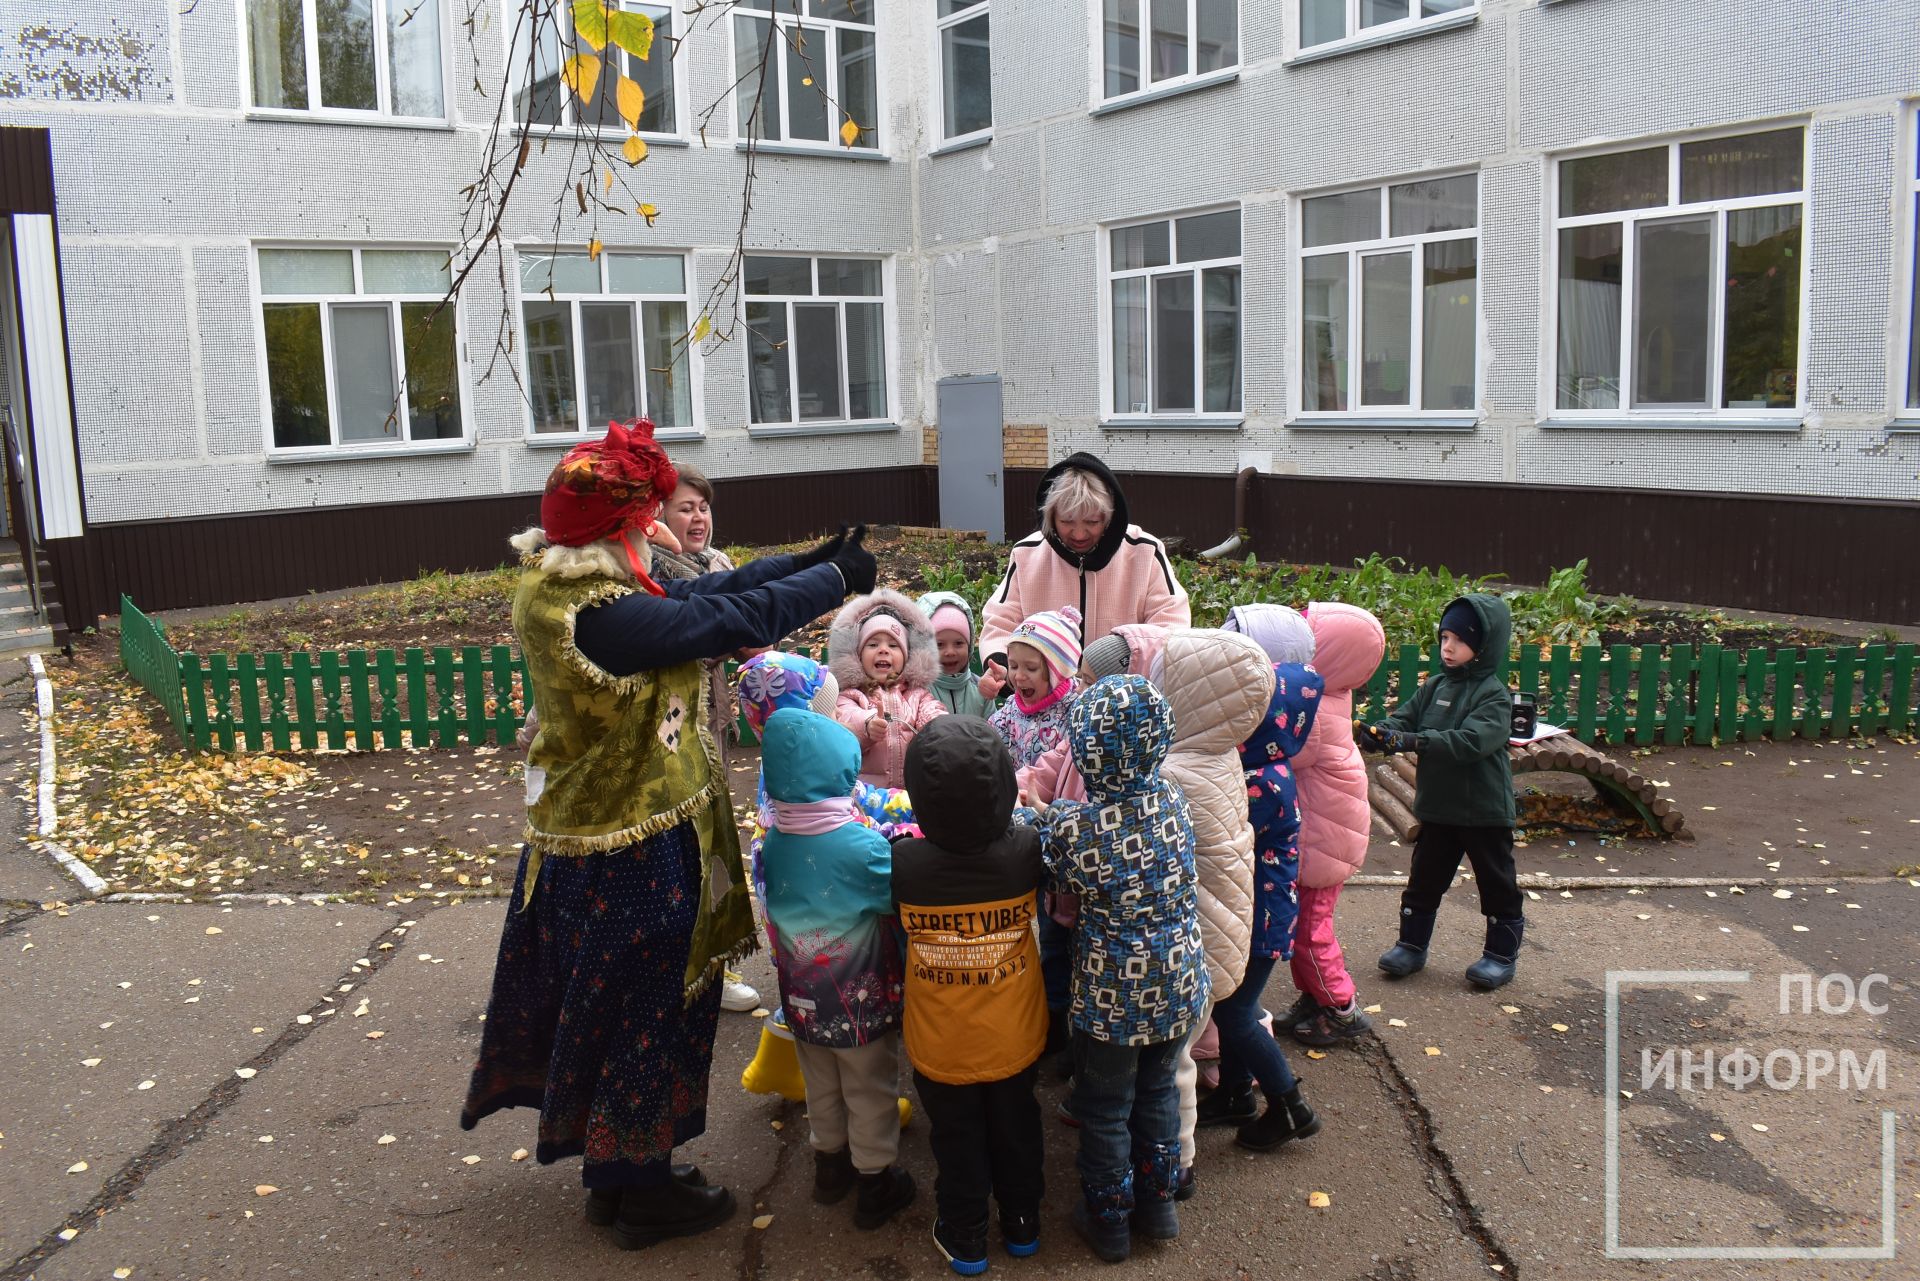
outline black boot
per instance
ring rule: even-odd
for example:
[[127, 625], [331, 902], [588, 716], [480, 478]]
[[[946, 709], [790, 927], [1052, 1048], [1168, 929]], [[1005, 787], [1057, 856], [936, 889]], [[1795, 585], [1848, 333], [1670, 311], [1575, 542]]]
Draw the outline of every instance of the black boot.
[[882, 1227], [897, 1213], [912, 1203], [916, 1194], [915, 1184], [910, 1174], [898, 1165], [892, 1165], [881, 1171], [871, 1174], [862, 1173], [857, 1176], [858, 1194], [854, 1218], [855, 1226], [863, 1230], [873, 1230]]
[[1278, 1099], [1270, 1100], [1266, 1112], [1256, 1120], [1242, 1127], [1236, 1135], [1236, 1143], [1241, 1147], [1256, 1151], [1270, 1151], [1292, 1140], [1311, 1136], [1321, 1129], [1320, 1120], [1304, 1100], [1300, 1087], [1296, 1086]]
[[849, 1149], [831, 1153], [816, 1151], [813, 1199], [820, 1204], [835, 1204], [842, 1200], [854, 1186], [856, 1174]]
[[1237, 1126], [1253, 1120], [1259, 1115], [1259, 1105], [1249, 1085], [1236, 1091], [1223, 1086], [1214, 1090], [1197, 1104], [1196, 1127], [1205, 1127], [1230, 1124]]
[[624, 1250], [636, 1250], [666, 1239], [694, 1235], [714, 1228], [728, 1219], [735, 1210], [735, 1199], [725, 1187], [696, 1187], [671, 1180], [660, 1188], [630, 1189], [623, 1195], [613, 1229], [616, 1244]]
[[1098, 1257], [1108, 1263], [1125, 1262], [1130, 1254], [1130, 1220], [1134, 1206], [1133, 1174], [1130, 1169], [1119, 1183], [1095, 1186], [1082, 1179], [1082, 1198], [1072, 1207], [1071, 1220], [1074, 1227]]
[[1381, 970], [1394, 977], [1406, 977], [1422, 969], [1426, 962], [1428, 949], [1437, 916], [1436, 912], [1417, 912], [1403, 906], [1401, 914], [1398, 942], [1378, 959], [1378, 965]]
[[1524, 932], [1524, 920], [1519, 918], [1503, 919], [1488, 917], [1486, 929], [1483, 956], [1466, 970], [1466, 977], [1475, 987], [1485, 990], [1497, 989], [1511, 981], [1515, 975], [1518, 955]]
[[[589, 1189], [586, 1198], [585, 1216], [589, 1223], [598, 1226], [609, 1226], [617, 1216], [623, 1189], [614, 1187], [601, 1189]], [[691, 1187], [702, 1187], [706, 1185], [705, 1176], [696, 1165], [688, 1164], [675, 1164], [670, 1167], [671, 1178], [675, 1181]]]

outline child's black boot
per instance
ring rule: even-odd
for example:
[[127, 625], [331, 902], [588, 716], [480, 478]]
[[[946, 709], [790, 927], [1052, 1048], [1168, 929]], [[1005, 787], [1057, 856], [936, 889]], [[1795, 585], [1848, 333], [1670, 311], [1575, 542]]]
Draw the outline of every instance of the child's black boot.
[[1401, 913], [1398, 942], [1378, 959], [1378, 965], [1381, 970], [1394, 977], [1406, 977], [1421, 970], [1426, 963], [1428, 946], [1435, 926], [1436, 912], [1419, 912], [1403, 907]]
[[1488, 917], [1483, 956], [1466, 970], [1466, 977], [1475, 987], [1485, 990], [1494, 990], [1510, 982], [1515, 976], [1518, 956], [1524, 932], [1524, 919], [1502, 919]]
[[1131, 1218], [1132, 1228], [1144, 1237], [1154, 1240], [1173, 1240], [1179, 1236], [1179, 1223], [1174, 1197], [1180, 1169], [1179, 1161], [1180, 1143], [1176, 1140], [1170, 1143], [1157, 1143], [1135, 1151], [1135, 1205]]
[[1266, 1112], [1258, 1119], [1240, 1128], [1236, 1136], [1236, 1143], [1243, 1148], [1255, 1151], [1270, 1151], [1292, 1140], [1309, 1137], [1318, 1132], [1321, 1127], [1320, 1120], [1303, 1098], [1301, 1087], [1297, 1084], [1278, 1099], [1270, 1100]]
[[1200, 1127], [1223, 1125], [1242, 1125], [1256, 1118], [1259, 1113], [1259, 1104], [1250, 1085], [1236, 1089], [1221, 1085], [1199, 1101], [1196, 1111], [1196, 1125]]
[[856, 1173], [849, 1149], [829, 1153], [816, 1150], [813, 1198], [818, 1204], [837, 1204], [854, 1188]]
[[916, 1189], [911, 1175], [898, 1165], [892, 1165], [883, 1170], [872, 1174], [862, 1173], [857, 1176], [858, 1192], [854, 1220], [856, 1227], [865, 1230], [879, 1229], [915, 1199]]
[[1083, 1182], [1083, 1197], [1072, 1209], [1073, 1226], [1099, 1258], [1108, 1263], [1121, 1263], [1129, 1258], [1131, 1244], [1129, 1222], [1134, 1205], [1132, 1176], [1130, 1171], [1120, 1182], [1100, 1185]]

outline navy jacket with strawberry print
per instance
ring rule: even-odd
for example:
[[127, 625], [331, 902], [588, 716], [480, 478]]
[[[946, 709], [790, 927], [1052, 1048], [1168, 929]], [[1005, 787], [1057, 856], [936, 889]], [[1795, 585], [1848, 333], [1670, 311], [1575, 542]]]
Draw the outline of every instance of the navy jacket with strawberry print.
[[1291, 956], [1298, 905], [1296, 886], [1299, 869], [1300, 813], [1291, 759], [1302, 749], [1317, 713], [1325, 681], [1310, 665], [1275, 664], [1275, 689], [1265, 719], [1239, 750], [1246, 777], [1250, 820], [1255, 832], [1255, 907], [1250, 955], [1287, 959]]

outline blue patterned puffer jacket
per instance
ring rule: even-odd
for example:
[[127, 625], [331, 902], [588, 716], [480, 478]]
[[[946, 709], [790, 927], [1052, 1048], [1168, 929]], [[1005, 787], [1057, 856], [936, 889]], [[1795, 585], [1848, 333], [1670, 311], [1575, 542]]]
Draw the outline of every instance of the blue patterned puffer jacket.
[[1275, 664], [1275, 689], [1265, 718], [1239, 750], [1246, 777], [1249, 813], [1255, 836], [1253, 955], [1290, 960], [1298, 912], [1299, 839], [1301, 816], [1291, 759], [1302, 749], [1316, 718], [1325, 679], [1310, 666], [1296, 663]]
[[1088, 801], [1058, 801], [1034, 820], [1042, 831], [1044, 856], [1059, 888], [1080, 895], [1081, 909], [1074, 933], [1071, 1020], [1074, 1029], [1112, 1044], [1145, 1045], [1184, 1037], [1204, 1008], [1210, 991], [1198, 915], [1194, 836], [1187, 799], [1160, 771], [1173, 736], [1172, 714], [1163, 696], [1142, 676], [1104, 678], [1075, 701], [1068, 743], [1086, 786]]

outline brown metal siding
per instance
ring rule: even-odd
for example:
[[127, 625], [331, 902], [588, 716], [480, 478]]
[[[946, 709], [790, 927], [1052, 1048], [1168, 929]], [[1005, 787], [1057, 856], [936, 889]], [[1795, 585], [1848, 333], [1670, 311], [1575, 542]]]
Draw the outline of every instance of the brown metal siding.
[[0, 214], [54, 214], [54, 197], [50, 131], [42, 128], [0, 126]]
[[[1589, 559], [1588, 584], [1596, 591], [1652, 599], [1909, 625], [1920, 622], [1920, 577], [1908, 564], [1910, 549], [1920, 545], [1920, 503], [1615, 489], [1278, 476], [1258, 477], [1248, 504], [1255, 551], [1264, 559], [1345, 565], [1374, 553], [1476, 575], [1503, 573], [1514, 583], [1542, 583], [1551, 570]], [[1213, 545], [1231, 533], [1232, 477], [1132, 472], [1122, 477], [1133, 519], [1156, 535], [1184, 538], [1188, 551]], [[1041, 471], [1005, 473], [1008, 536], [1017, 537], [1035, 528], [1033, 502]]]
[[[506, 538], [538, 520], [539, 495], [527, 494], [445, 502], [326, 508], [154, 522], [91, 525], [86, 536], [47, 544], [53, 581], [70, 629], [89, 627], [98, 615], [114, 612], [123, 592], [147, 610], [218, 605], [410, 579], [430, 570], [462, 571], [499, 566], [511, 556]], [[725, 543], [773, 543], [803, 539], [849, 521], [902, 524], [937, 523], [937, 480], [934, 468], [917, 467], [715, 480], [717, 531]]]

